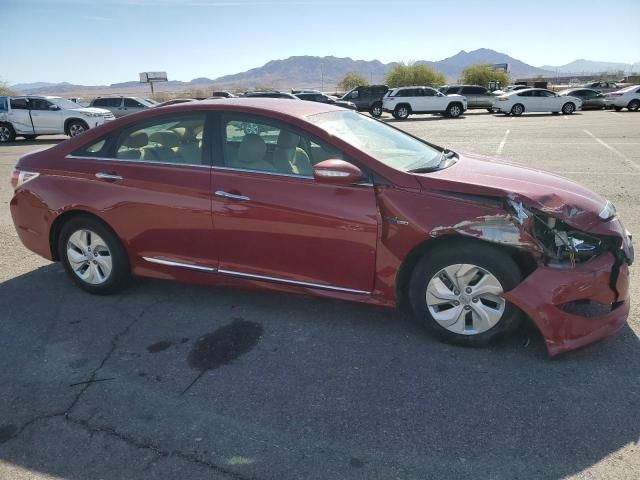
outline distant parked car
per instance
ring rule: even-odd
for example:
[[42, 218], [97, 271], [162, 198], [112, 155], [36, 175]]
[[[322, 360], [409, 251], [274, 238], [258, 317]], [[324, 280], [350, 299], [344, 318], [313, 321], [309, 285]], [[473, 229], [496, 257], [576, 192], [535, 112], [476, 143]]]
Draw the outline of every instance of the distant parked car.
[[302, 93], [316, 93], [321, 94], [323, 93], [319, 90], [315, 89], [293, 89], [292, 88], [291, 93], [295, 95]]
[[342, 100], [333, 98], [327, 95], [320, 93], [299, 93], [295, 95], [300, 99], [304, 100], [336, 105], [337, 106], [354, 110], [358, 110], [357, 109], [356, 105], [352, 102]]
[[547, 112], [569, 114], [582, 108], [582, 101], [580, 98], [571, 96], [561, 96], [551, 91], [545, 89], [531, 88], [524, 90], [520, 90], [504, 94], [496, 97], [495, 110], [510, 115], [519, 116], [526, 112]]
[[446, 95], [457, 94], [464, 96], [467, 100], [467, 109], [486, 109], [491, 112], [496, 96], [485, 87], [474, 85], [454, 85], [441, 87], [437, 90]]
[[582, 109], [600, 109], [605, 108], [605, 95], [595, 90], [587, 88], [575, 88], [573, 89], [568, 89], [557, 92], [561, 96], [568, 96], [577, 97], [582, 100]]
[[292, 94], [284, 92], [274, 91], [265, 91], [263, 92], [245, 92], [239, 96], [241, 97], [260, 98], [275, 98], [288, 99], [299, 100], [299, 98]]
[[511, 86], [507, 86], [503, 89], [493, 91], [494, 95], [499, 95], [512, 92], [531, 88], [530, 86], [526, 85], [509, 85]]
[[136, 97], [98, 97], [91, 102], [90, 106], [106, 109], [112, 112], [116, 118], [117, 118], [144, 110], [153, 106], [144, 99]]
[[424, 86], [400, 87], [389, 91], [383, 100], [383, 111], [392, 113], [395, 119], [406, 119], [411, 114], [439, 113], [449, 117], [456, 118], [463, 114], [467, 107], [467, 100], [463, 96], [455, 94], [450, 95], [446, 95], [433, 88]]
[[383, 114], [382, 105], [383, 98], [390, 89], [385, 85], [370, 85], [368, 86], [359, 86], [354, 88], [341, 97], [339, 100], [353, 102], [356, 106], [358, 111], [366, 111], [375, 117], [379, 117]]
[[586, 88], [598, 90], [599, 92], [608, 91], [616, 91], [619, 87], [615, 82], [597, 81], [598, 82], [593, 82], [585, 84], [584, 87]]
[[214, 91], [211, 96], [214, 97], [229, 98], [233, 98], [237, 96], [227, 91]]
[[633, 85], [614, 92], [612, 92], [605, 94], [605, 103], [607, 107], [612, 107], [617, 111], [623, 110], [621, 108], [626, 108], [630, 111], [638, 111], [640, 107], [640, 85]]
[[0, 96], [0, 143], [7, 143], [13, 141], [17, 136], [21, 136], [28, 140], [32, 140], [41, 135], [56, 135], [63, 134], [73, 137], [89, 129], [100, 125], [115, 117], [107, 110], [82, 107], [74, 102], [61, 97], [47, 96]]
[[145, 98], [144, 100], [148, 103], [154, 106], [157, 105], [158, 105], [162, 102], [159, 102], [153, 99], [149, 98]]

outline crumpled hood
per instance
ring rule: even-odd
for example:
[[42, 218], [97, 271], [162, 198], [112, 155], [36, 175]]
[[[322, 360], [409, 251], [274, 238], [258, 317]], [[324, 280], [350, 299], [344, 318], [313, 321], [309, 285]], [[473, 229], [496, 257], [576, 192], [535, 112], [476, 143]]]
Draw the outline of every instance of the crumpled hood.
[[526, 207], [542, 211], [578, 229], [587, 231], [594, 225], [602, 222], [598, 215], [606, 205], [605, 199], [587, 188], [573, 181], [552, 173], [476, 154], [466, 153], [461, 155], [457, 162], [452, 166], [436, 172], [418, 175], [420, 183], [424, 188], [437, 189], [479, 195], [506, 197], [521, 203]]

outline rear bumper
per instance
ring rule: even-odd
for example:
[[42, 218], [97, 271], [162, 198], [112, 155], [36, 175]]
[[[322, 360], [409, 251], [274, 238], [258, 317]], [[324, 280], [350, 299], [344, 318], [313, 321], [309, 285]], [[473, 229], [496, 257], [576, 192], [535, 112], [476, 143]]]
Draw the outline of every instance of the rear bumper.
[[[616, 277], [614, 254], [607, 253], [571, 268], [540, 267], [514, 289], [504, 294], [505, 299], [515, 304], [529, 316], [543, 335], [548, 352], [552, 356], [582, 347], [617, 333], [625, 326], [630, 309], [629, 286], [629, 270], [626, 261], [620, 265]], [[585, 306], [592, 312], [586, 315], [575, 312], [574, 306]]]

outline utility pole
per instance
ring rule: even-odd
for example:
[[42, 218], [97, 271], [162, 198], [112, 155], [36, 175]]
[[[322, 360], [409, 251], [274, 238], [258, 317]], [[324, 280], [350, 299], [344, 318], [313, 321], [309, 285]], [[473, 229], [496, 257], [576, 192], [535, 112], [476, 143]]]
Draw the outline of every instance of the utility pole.
[[323, 68], [323, 64], [322, 60], [320, 65], [321, 69], [321, 92], [324, 92], [324, 75]]

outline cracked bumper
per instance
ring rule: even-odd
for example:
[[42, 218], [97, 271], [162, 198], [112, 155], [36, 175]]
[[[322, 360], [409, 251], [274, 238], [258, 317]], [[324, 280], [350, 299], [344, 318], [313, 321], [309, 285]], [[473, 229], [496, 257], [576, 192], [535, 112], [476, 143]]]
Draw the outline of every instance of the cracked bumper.
[[[618, 277], [615, 282], [615, 290], [611, 287], [612, 273], [615, 262], [613, 254], [607, 253], [575, 267], [564, 269], [548, 267], [540, 267], [536, 270], [514, 289], [504, 294], [504, 298], [516, 305], [530, 317], [543, 335], [548, 351], [551, 356], [579, 348], [615, 334], [624, 327], [630, 310], [629, 287], [629, 271], [627, 263], [620, 265]], [[611, 306], [608, 311], [598, 315], [584, 316], [566, 311], [563, 306], [574, 302], [588, 302], [599, 307]]]

